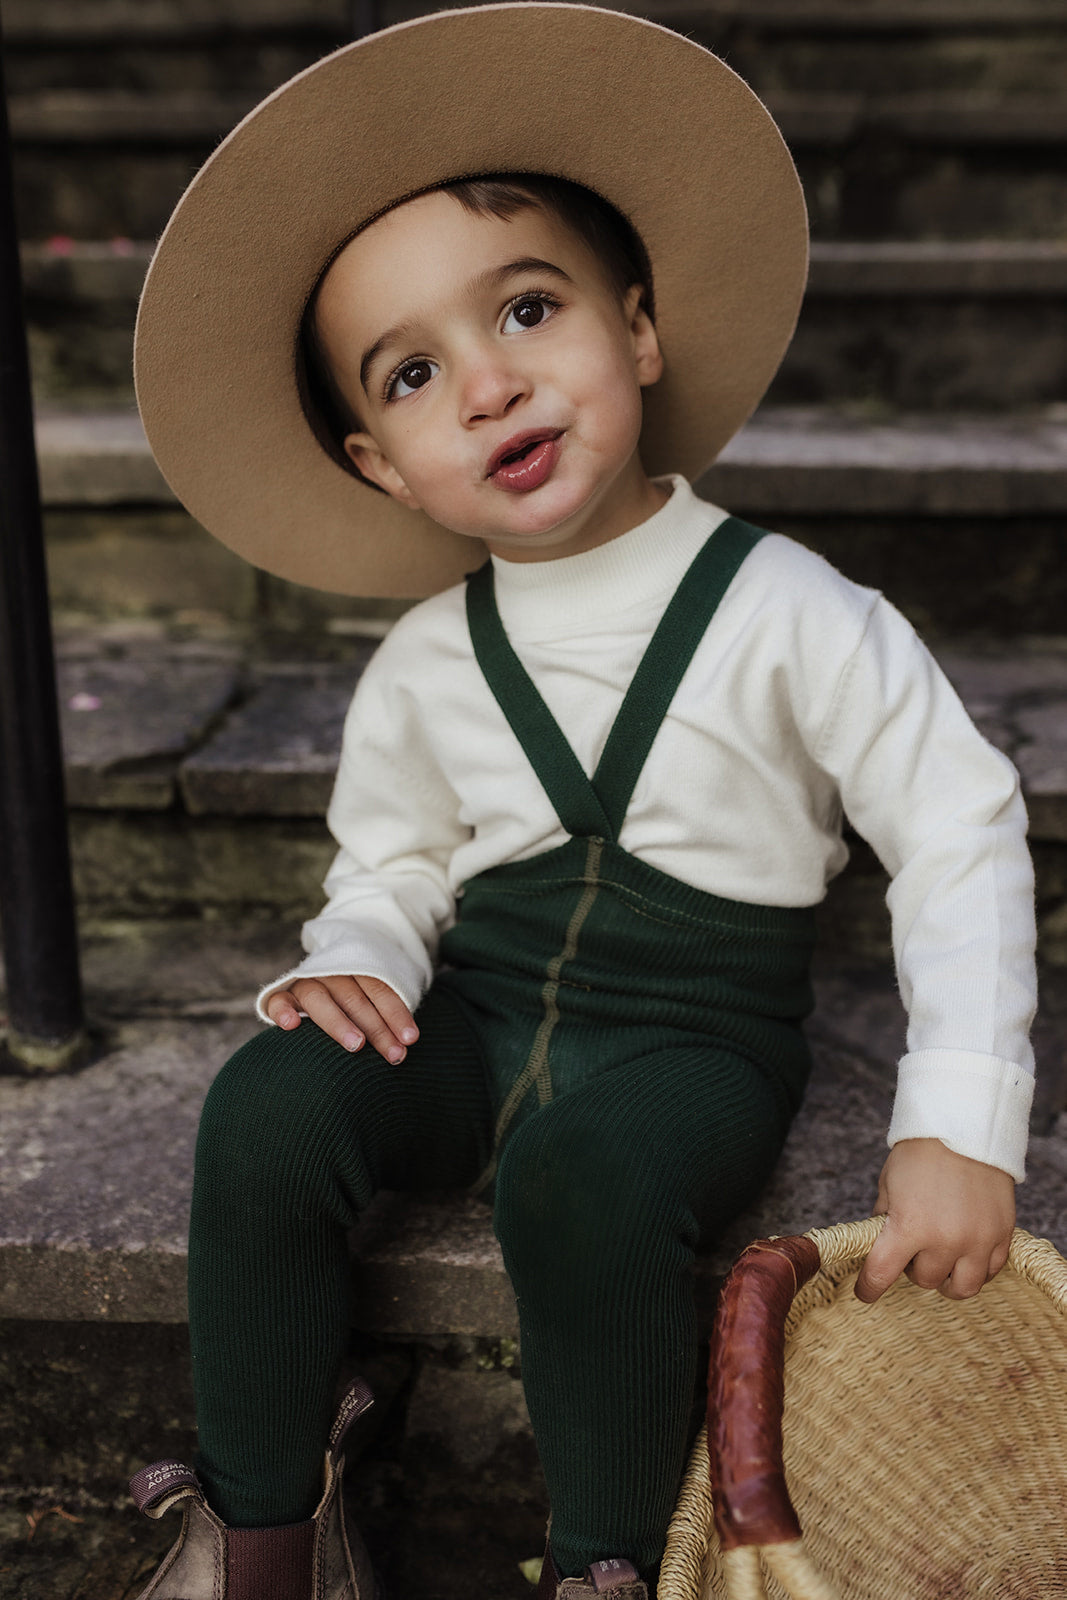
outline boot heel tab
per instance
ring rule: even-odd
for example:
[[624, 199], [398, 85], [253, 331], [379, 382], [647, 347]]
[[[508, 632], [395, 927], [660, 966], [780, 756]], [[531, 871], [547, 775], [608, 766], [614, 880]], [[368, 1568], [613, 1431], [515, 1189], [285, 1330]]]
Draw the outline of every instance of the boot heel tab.
[[611, 1596], [623, 1593], [635, 1600], [646, 1595], [647, 1590], [634, 1566], [628, 1561], [619, 1559], [608, 1559], [592, 1563], [586, 1572], [591, 1586], [597, 1595]]
[[373, 1406], [374, 1400], [373, 1393], [364, 1379], [358, 1378], [351, 1383], [343, 1394], [329, 1438], [328, 1453], [331, 1461], [336, 1462], [341, 1452], [341, 1446], [353, 1423]]
[[202, 1498], [201, 1488], [194, 1472], [182, 1463], [164, 1459], [145, 1467], [130, 1480], [129, 1491], [139, 1511], [153, 1519], [159, 1519], [175, 1505], [191, 1497]]

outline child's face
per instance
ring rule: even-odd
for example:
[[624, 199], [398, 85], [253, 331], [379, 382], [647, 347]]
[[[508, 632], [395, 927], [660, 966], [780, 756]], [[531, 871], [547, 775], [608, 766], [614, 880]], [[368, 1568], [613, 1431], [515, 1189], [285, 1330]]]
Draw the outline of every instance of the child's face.
[[543, 559], [592, 548], [648, 518], [664, 497], [645, 477], [637, 452], [642, 416], [641, 387], [657, 380], [663, 367], [655, 332], [634, 286], [622, 304], [590, 250], [554, 217], [532, 204], [506, 220], [472, 214], [447, 194], [430, 192], [387, 213], [348, 245], [325, 275], [317, 303], [317, 330], [336, 380], [363, 428], [345, 438], [345, 449], [362, 473], [401, 502], [513, 559]]

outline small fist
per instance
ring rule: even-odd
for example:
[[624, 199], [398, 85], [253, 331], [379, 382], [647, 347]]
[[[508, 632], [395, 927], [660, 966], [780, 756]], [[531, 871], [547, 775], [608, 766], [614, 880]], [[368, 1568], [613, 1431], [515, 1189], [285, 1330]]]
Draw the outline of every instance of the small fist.
[[886, 1224], [862, 1267], [854, 1290], [858, 1298], [872, 1304], [904, 1273], [912, 1282], [953, 1299], [970, 1298], [1002, 1268], [1007, 1259], [1015, 1217], [1014, 1181], [1008, 1173], [954, 1152], [937, 1139], [912, 1139], [895, 1144], [883, 1168], [875, 1214], [886, 1214]]

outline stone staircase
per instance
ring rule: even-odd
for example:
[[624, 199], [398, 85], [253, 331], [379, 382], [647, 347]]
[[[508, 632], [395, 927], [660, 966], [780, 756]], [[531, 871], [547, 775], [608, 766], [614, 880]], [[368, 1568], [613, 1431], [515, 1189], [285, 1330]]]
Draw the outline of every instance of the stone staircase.
[[[330, 0], [4, 0], [5, 64], [12, 120], [86, 988], [99, 1059], [75, 1078], [0, 1081], [1, 1430], [13, 1480], [0, 1503], [0, 1589], [12, 1595], [125, 1600], [170, 1529], [138, 1530], [117, 1554], [85, 1556], [88, 1529], [107, 1545], [123, 1474], [152, 1454], [187, 1451], [190, 1414], [183, 1354], [185, 1216], [196, 1113], [212, 1072], [249, 1030], [249, 994], [289, 962], [299, 921], [314, 908], [331, 847], [322, 822], [345, 704], [366, 657], [399, 609], [395, 603], [340, 601], [254, 573], [207, 537], [172, 499], [146, 450], [129, 379], [135, 302], [154, 238], [189, 176], [234, 121], [278, 82], [351, 36], [358, 7]], [[799, 163], [814, 226], [811, 283], [796, 339], [764, 406], [699, 486], [711, 499], [818, 547], [853, 577], [884, 588], [923, 630], [986, 732], [1019, 763], [1030, 803], [1046, 978], [1030, 1181], [1020, 1193], [1021, 1221], [1067, 1248], [1067, 411], [1067, 10], [1054, 0], [657, 0], [642, 11], [723, 53], [774, 109]], [[514, 1308], [484, 1210], [453, 1196], [411, 1206], [386, 1196], [363, 1224], [356, 1353], [392, 1404], [363, 1486], [386, 1541], [420, 1495], [425, 1526], [455, 1499], [520, 1507], [532, 1556], [541, 1501], [517, 1394]], [[878, 1170], [902, 1022], [889, 977], [881, 869], [862, 845], [824, 907], [813, 1088], [773, 1185], [699, 1269], [705, 1317], [728, 1259], [748, 1238], [865, 1212]], [[414, 1547], [395, 1566], [410, 1600], [451, 1600], [453, 1579]], [[77, 1537], [55, 1516], [28, 1547], [9, 1515], [53, 1505], [88, 1519]], [[481, 1583], [491, 1600], [514, 1592], [513, 1551], [485, 1548]], [[63, 1412], [73, 1394], [92, 1424], [74, 1444]], [[419, 13], [386, 0], [379, 24]], [[447, 1492], [425, 1469], [447, 1462]]]

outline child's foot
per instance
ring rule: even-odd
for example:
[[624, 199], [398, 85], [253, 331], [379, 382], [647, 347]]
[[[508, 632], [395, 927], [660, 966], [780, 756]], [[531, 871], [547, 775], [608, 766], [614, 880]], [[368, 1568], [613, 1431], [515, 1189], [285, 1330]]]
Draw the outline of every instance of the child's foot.
[[175, 1462], [159, 1462], [140, 1471], [131, 1482], [131, 1492], [140, 1510], [158, 1518], [173, 1506], [183, 1507], [183, 1527], [176, 1542], [138, 1600], [314, 1600], [384, 1600], [362, 1541], [345, 1516], [341, 1490], [344, 1459], [340, 1448], [348, 1425], [373, 1402], [368, 1387], [357, 1379], [345, 1395], [326, 1460], [324, 1493], [313, 1519], [288, 1526], [256, 1529], [228, 1528], [207, 1504], [195, 1473]]

